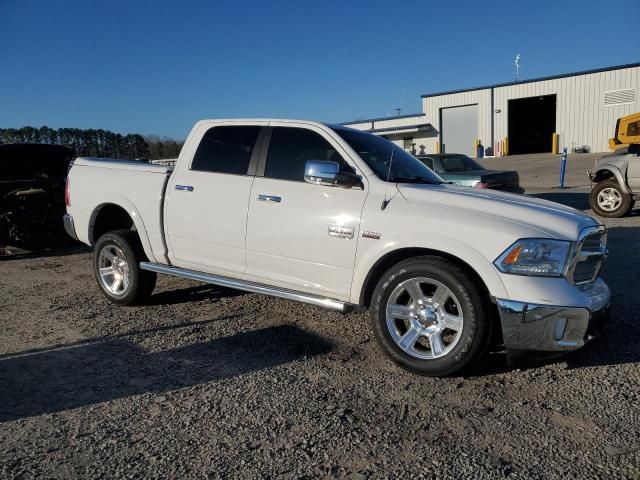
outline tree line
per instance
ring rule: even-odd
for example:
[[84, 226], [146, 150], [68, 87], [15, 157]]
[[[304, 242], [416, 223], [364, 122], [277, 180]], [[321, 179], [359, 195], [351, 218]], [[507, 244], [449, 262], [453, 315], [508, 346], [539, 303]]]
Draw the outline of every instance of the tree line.
[[137, 159], [157, 159], [176, 158], [184, 142], [167, 137], [160, 137], [156, 135], [144, 136], [136, 133], [124, 135], [107, 130], [97, 129], [61, 128], [55, 130], [46, 126], [38, 128], [26, 126], [18, 129], [14, 128], [0, 129], [0, 144], [19, 143], [36, 143], [53, 144], [66, 146], [74, 150], [77, 156], [88, 156], [110, 158]]

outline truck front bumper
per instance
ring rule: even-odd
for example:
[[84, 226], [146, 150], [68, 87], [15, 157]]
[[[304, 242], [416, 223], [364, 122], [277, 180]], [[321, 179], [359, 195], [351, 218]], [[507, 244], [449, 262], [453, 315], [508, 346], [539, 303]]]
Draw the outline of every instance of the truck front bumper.
[[598, 278], [593, 284], [582, 288], [582, 292], [589, 300], [589, 308], [578, 308], [569, 306], [547, 305], [515, 301], [503, 299], [496, 299], [501, 323], [505, 348], [509, 351], [565, 352], [578, 349], [597, 336], [602, 327], [607, 323], [610, 300], [610, 289], [602, 279]]

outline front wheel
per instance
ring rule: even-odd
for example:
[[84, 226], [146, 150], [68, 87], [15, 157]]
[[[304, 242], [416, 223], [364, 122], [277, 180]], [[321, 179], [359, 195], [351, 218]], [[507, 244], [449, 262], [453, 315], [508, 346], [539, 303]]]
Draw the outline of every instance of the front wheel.
[[491, 335], [490, 313], [482, 291], [468, 273], [455, 263], [438, 256], [424, 256], [401, 262], [385, 273], [375, 290], [372, 303], [371, 316], [372, 327], [378, 343], [391, 359], [403, 367], [416, 373], [431, 376], [447, 376], [459, 372], [483, 355], [488, 347]]
[[609, 179], [596, 184], [591, 191], [589, 199], [592, 210], [599, 216], [611, 218], [618, 218], [624, 216], [630, 211], [633, 206], [633, 200], [630, 194], [621, 187], [617, 181]]
[[156, 274], [152, 272], [141, 270], [138, 263], [144, 259], [144, 254], [136, 233], [128, 230], [119, 230], [107, 233], [101, 236], [95, 245], [93, 261], [95, 275], [99, 286], [105, 296], [114, 303], [129, 305], [141, 302], [151, 294], [155, 286], [156, 280]]

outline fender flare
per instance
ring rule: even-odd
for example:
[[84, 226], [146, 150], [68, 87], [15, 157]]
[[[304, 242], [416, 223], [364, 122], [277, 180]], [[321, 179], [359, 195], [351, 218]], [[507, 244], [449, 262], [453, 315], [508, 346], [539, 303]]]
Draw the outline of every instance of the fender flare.
[[142, 218], [138, 211], [131, 201], [126, 197], [122, 195], [116, 195], [109, 200], [99, 203], [92, 211], [88, 224], [88, 238], [91, 245], [93, 246], [97, 240], [93, 235], [95, 221], [99, 213], [105, 206], [112, 205], [122, 208], [129, 216], [133, 222], [141, 242], [144, 251], [148, 259], [152, 261], [156, 261], [152, 251], [151, 246], [146, 227]]
[[[622, 173], [619, 168], [614, 165], [606, 164], [601, 166], [594, 172], [594, 176], [596, 176], [603, 171], [607, 171], [611, 173], [614, 177], [620, 186], [627, 192], [631, 193], [629, 189], [626, 184], [626, 182]], [[598, 181], [594, 183], [599, 183]]]

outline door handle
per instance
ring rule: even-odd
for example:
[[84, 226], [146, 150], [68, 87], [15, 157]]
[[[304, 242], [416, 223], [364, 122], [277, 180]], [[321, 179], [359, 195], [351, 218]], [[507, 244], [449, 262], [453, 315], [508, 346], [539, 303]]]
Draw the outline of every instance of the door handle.
[[272, 202], [276, 203], [280, 203], [282, 199], [281, 198], [280, 196], [263, 194], [259, 194], [257, 198], [260, 201]]
[[190, 185], [180, 185], [176, 184], [175, 186], [175, 190], [181, 191], [185, 191], [192, 192], [194, 189], [194, 187]]

